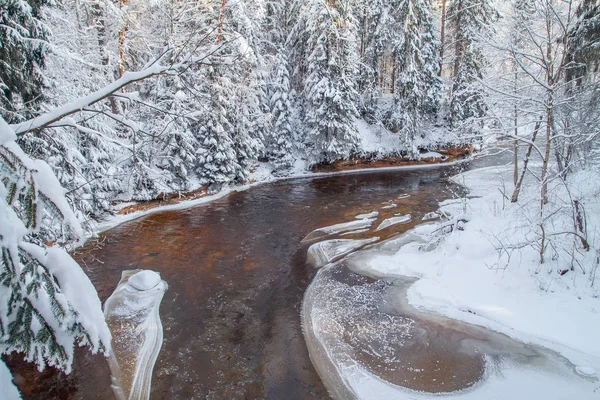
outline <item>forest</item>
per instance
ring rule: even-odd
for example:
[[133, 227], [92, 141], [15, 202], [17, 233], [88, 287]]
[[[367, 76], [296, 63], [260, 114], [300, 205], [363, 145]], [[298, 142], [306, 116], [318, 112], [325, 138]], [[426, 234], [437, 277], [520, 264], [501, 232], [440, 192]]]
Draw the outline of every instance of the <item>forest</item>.
[[[514, 149], [512, 185], [504, 200], [517, 203], [528, 173], [535, 187], [540, 232], [535, 238], [540, 263], [545, 263], [552, 242], [545, 224], [556, 214], [552, 204], [553, 182], [567, 182], [581, 170], [597, 168], [600, 117], [600, 3], [593, 0], [0, 0], [0, 354], [19, 352], [41, 369], [48, 364], [70, 372], [75, 345], [88, 346], [93, 353], [110, 349], [110, 337], [94, 287], [68, 252], [95, 233], [99, 222], [114, 213], [115, 203], [151, 200], [204, 187], [212, 194], [226, 186], [244, 184], [261, 163], [276, 177], [341, 160], [401, 158], [418, 161], [422, 154], [461, 145], [483, 148], [491, 138], [509, 140]], [[574, 195], [565, 208], [573, 221], [569, 244], [585, 251], [598, 248], [585, 226], [585, 211]], [[394, 138], [396, 145], [374, 148], [369, 141], [383, 136]]]

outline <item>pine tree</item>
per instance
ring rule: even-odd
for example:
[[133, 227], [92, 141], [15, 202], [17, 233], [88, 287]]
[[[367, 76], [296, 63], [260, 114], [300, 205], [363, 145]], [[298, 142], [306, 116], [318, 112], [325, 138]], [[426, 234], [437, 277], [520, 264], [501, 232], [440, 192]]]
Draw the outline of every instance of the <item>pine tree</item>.
[[356, 97], [356, 55], [354, 49], [356, 25], [348, 3], [338, 1], [326, 3], [318, 0], [313, 0], [303, 9], [302, 22], [306, 28], [305, 71], [303, 82], [303, 119], [305, 130], [305, 139], [310, 157], [314, 162], [331, 161], [348, 157], [357, 147], [358, 139], [354, 121], [358, 114], [354, 104]]
[[31, 110], [40, 102], [44, 80], [41, 72], [48, 49], [47, 37], [48, 31], [41, 19], [41, 8], [51, 2], [48, 0], [0, 0], [0, 116], [4, 117], [8, 122], [15, 122], [30, 116]]
[[490, 32], [492, 23], [500, 16], [489, 0], [453, 0], [448, 7], [448, 21], [453, 31], [455, 47], [454, 67], [450, 105], [450, 124], [452, 128], [462, 127], [467, 130], [477, 130], [481, 128], [481, 119], [487, 112], [484, 96], [484, 91], [480, 84], [483, 75], [486, 62], [479, 40], [480, 36]]
[[401, 131], [408, 149], [413, 153], [417, 151], [414, 147], [414, 142], [424, 119], [436, 112], [441, 86], [441, 81], [437, 74], [439, 66], [439, 45], [434, 36], [429, 0], [403, 0], [397, 12], [399, 24], [404, 36], [399, 48], [395, 49], [396, 63], [396, 73], [394, 97], [394, 104], [387, 122], [388, 127], [393, 131]]

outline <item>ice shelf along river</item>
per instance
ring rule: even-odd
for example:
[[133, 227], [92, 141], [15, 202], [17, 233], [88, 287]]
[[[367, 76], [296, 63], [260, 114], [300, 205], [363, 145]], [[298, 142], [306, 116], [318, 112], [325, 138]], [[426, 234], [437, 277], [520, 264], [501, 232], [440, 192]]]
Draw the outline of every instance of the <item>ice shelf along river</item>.
[[[438, 202], [460, 194], [461, 190], [446, 179], [460, 169], [490, 164], [490, 158], [450, 167], [363, 173], [281, 181], [258, 186], [191, 209], [155, 213], [112, 229], [74, 254], [95, 285], [103, 302], [112, 294], [124, 270], [147, 269], [159, 272], [168, 285], [160, 310], [165, 339], [152, 376], [151, 399], [314, 399], [355, 397], [358, 393], [339, 380], [334, 362], [356, 361], [378, 379], [419, 391], [438, 393], [468, 388], [486, 379], [486, 361], [505, 357], [516, 363], [544, 364], [553, 355], [518, 344], [503, 336], [451, 320], [419, 314], [401, 302], [386, 301], [391, 291], [401, 295], [410, 281], [392, 283], [362, 273], [357, 265], [361, 252], [321, 272], [309, 291], [303, 312], [303, 298], [320, 265], [335, 258], [335, 248], [318, 247], [308, 264], [307, 248], [324, 239], [337, 239], [343, 254], [356, 250], [347, 239], [361, 239], [364, 245], [391, 238], [421, 223], [425, 215], [438, 209]], [[114, 399], [107, 360], [79, 351], [70, 376], [47, 372], [23, 391], [25, 399]], [[353, 221], [360, 214], [363, 222], [352, 223], [353, 230], [340, 230], [339, 223]], [[302, 313], [306, 323], [306, 342], [303, 334]], [[315, 229], [338, 226], [327, 231]]]

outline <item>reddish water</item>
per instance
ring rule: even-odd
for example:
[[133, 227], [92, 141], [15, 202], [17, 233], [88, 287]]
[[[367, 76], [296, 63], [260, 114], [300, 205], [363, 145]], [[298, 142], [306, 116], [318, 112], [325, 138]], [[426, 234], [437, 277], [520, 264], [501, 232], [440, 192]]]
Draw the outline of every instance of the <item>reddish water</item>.
[[[306, 262], [306, 245], [299, 244], [303, 237], [314, 229], [350, 220], [357, 214], [378, 210], [381, 214], [375, 224], [395, 213], [411, 213], [413, 222], [381, 231], [383, 237], [414, 226], [424, 213], [437, 209], [437, 202], [450, 197], [459, 188], [448, 185], [445, 178], [451, 168], [439, 168], [418, 171], [382, 172], [280, 182], [259, 186], [245, 192], [236, 193], [215, 202], [185, 210], [156, 213], [106, 232], [98, 241], [90, 242], [75, 255], [89, 275], [103, 301], [110, 295], [119, 280], [122, 270], [140, 268], [157, 270], [170, 285], [160, 309], [164, 328], [164, 344], [154, 371], [152, 399], [249, 399], [262, 398], [285, 399], [316, 399], [330, 398], [309, 359], [301, 329], [300, 310], [303, 295], [315, 272]], [[73, 374], [67, 377], [56, 373], [33, 374], [11, 362], [25, 399], [113, 399], [108, 369], [102, 357], [89, 355], [82, 351], [77, 356]], [[397, 208], [382, 210], [382, 201], [395, 200]], [[404, 193], [412, 195], [403, 199], [396, 199]]]

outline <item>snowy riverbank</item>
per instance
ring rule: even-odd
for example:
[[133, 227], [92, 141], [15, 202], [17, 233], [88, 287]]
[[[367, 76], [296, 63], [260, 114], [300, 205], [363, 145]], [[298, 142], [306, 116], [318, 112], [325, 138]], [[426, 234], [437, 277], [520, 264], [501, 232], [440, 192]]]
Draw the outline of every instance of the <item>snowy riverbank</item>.
[[[596, 399], [599, 393], [600, 349], [597, 338], [600, 321], [599, 292], [595, 278], [599, 221], [598, 177], [589, 172], [573, 174], [569, 191], [556, 179], [550, 186], [550, 199], [544, 209], [551, 217], [544, 221], [549, 251], [543, 265], [539, 261], [539, 237], [535, 235], [539, 222], [539, 187], [533, 181], [523, 187], [519, 203], [514, 204], [507, 200], [512, 189], [512, 168], [508, 165], [471, 170], [451, 178], [468, 189], [468, 196], [440, 203], [438, 214], [444, 216], [440, 222], [426, 222], [434, 218], [433, 212], [424, 216], [422, 224], [403, 234], [348, 256], [345, 260], [324, 266], [306, 291], [302, 313], [306, 342], [314, 364], [330, 392], [337, 398], [376, 399], [427, 399], [443, 397], [447, 399]], [[560, 253], [580, 242], [560, 233], [571, 230], [573, 221], [564, 202], [577, 199], [585, 209], [589, 251], [580, 251], [571, 259]], [[484, 360], [483, 373], [477, 370], [477, 359]], [[360, 275], [344, 277], [346, 268]], [[377, 279], [373, 281], [361, 281], [362, 275]], [[466, 357], [458, 363], [454, 357]]]
[[304, 160], [298, 160], [293, 167], [284, 175], [274, 173], [275, 167], [270, 163], [257, 163], [256, 168], [252, 171], [245, 184], [235, 184], [225, 185], [217, 193], [169, 204], [162, 205], [125, 214], [118, 213], [121, 209], [137, 203], [133, 202], [120, 203], [114, 207], [114, 214], [106, 217], [100, 221], [88, 221], [92, 228], [82, 242], [78, 243], [76, 247], [83, 245], [86, 241], [102, 232], [113, 228], [121, 224], [158, 212], [186, 209], [217, 200], [235, 192], [244, 191], [256, 186], [273, 182], [285, 180], [326, 177], [328, 176], [358, 174], [389, 171], [417, 170], [438, 168], [460, 164], [469, 161], [470, 157], [458, 160], [428, 164], [421, 164], [347, 170], [332, 172], [312, 172], [308, 170], [308, 163]]
[[563, 208], [560, 203], [568, 194], [557, 182], [553, 186], [549, 207], [558, 215], [547, 228], [556, 255], [548, 256], [544, 264], [539, 264], [539, 252], [536, 248], [536, 215], [539, 211], [538, 190], [524, 190], [518, 203], [511, 203], [504, 195], [509, 197], [512, 189], [512, 169], [508, 166], [478, 169], [460, 174], [452, 179], [470, 189], [468, 198], [442, 202], [440, 212], [449, 215], [454, 223], [452, 232], [441, 236], [439, 224], [427, 224], [417, 227], [414, 232], [427, 241], [429, 245], [418, 242], [409, 243], [392, 255], [382, 254], [371, 259], [365, 269], [378, 276], [409, 276], [419, 278], [407, 291], [410, 304], [425, 310], [486, 327], [527, 343], [537, 344], [560, 353], [573, 363], [579, 375], [596, 377], [600, 368], [600, 344], [597, 338], [600, 327], [600, 283], [596, 277], [598, 250], [594, 247], [600, 227], [600, 202], [597, 185], [599, 175], [588, 172], [571, 178], [571, 182], [578, 182], [571, 194], [585, 204], [590, 250], [580, 252], [572, 270], [568, 258], [558, 253], [567, 246], [566, 237], [552, 234], [567, 230], [573, 224], [568, 215], [559, 215]]

